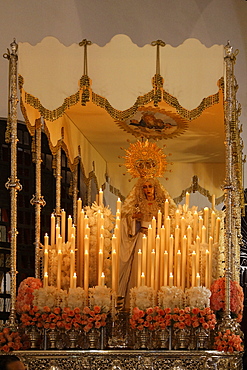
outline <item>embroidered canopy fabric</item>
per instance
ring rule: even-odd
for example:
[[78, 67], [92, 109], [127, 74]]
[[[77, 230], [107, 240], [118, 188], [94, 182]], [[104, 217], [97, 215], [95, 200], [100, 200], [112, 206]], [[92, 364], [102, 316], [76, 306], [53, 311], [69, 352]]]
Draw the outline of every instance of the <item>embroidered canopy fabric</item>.
[[189, 39], [177, 47], [147, 44], [142, 47], [137, 46], [125, 35], [116, 35], [107, 45], [101, 46], [94, 44], [83, 46], [76, 44], [65, 46], [53, 37], [47, 37], [38, 44], [33, 46], [27, 43], [19, 43], [19, 77], [22, 110], [31, 134], [35, 131], [35, 120], [43, 116], [51, 149], [54, 154], [61, 139], [72, 166], [80, 155], [86, 178], [94, 168], [99, 187], [105, 182], [105, 173], [111, 178], [111, 184], [125, 196], [133, 185], [122, 176], [123, 168], [119, 168], [124, 152], [119, 147], [128, 148], [128, 140], [133, 142], [138, 138], [143, 137], [155, 139], [161, 148], [165, 143], [165, 153], [173, 155], [167, 159], [173, 162], [168, 180], [160, 180], [174, 197], [178, 196], [182, 190], [190, 185], [192, 176], [198, 175], [201, 186], [210, 190], [211, 194], [221, 195], [220, 187], [224, 179], [224, 114], [223, 107], [224, 81], [224, 49], [222, 45], [215, 45], [208, 48], [195, 39]]

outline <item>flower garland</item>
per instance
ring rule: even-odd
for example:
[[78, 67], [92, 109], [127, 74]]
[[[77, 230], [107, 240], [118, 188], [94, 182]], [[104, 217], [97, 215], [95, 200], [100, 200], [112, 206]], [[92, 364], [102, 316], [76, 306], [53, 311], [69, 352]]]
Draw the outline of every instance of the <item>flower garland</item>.
[[229, 329], [228, 329], [224, 332], [218, 332], [216, 338], [215, 336], [214, 348], [219, 351], [229, 352], [231, 353], [235, 351], [243, 351], [244, 349], [242, 344], [242, 340], [240, 336], [235, 334]]
[[[235, 317], [237, 322], [241, 322], [243, 313], [243, 302], [244, 296], [242, 287], [235, 281], [230, 281], [230, 308], [233, 319]], [[225, 309], [225, 277], [223, 277], [218, 279], [212, 284], [211, 289], [210, 305], [213, 310], [220, 316]]]

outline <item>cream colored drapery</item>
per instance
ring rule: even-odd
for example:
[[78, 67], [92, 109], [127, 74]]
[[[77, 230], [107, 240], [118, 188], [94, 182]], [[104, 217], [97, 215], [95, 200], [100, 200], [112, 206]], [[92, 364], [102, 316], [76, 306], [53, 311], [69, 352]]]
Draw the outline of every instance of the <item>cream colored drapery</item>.
[[160, 48], [160, 74], [164, 80], [161, 101], [154, 108], [152, 79], [156, 72], [156, 48], [148, 44], [141, 47], [135, 45], [127, 35], [116, 35], [103, 47], [93, 44], [87, 47], [88, 61], [89, 101], [82, 105], [83, 95], [85, 88], [83, 81], [84, 49], [77, 44], [66, 46], [53, 37], [46, 37], [39, 43], [33, 46], [27, 43], [19, 43], [19, 69], [22, 107], [25, 118], [31, 133], [33, 133], [36, 119], [43, 115], [51, 149], [55, 152], [58, 141], [62, 138], [64, 146], [72, 166], [80, 152], [81, 159], [86, 177], [94, 168], [99, 187], [104, 183], [106, 171], [111, 180], [111, 184], [125, 196], [133, 185], [122, 176], [124, 169], [118, 166], [121, 161], [118, 157], [124, 154], [119, 147], [128, 148], [127, 140], [136, 141], [135, 137], [116, 122], [125, 122], [143, 108], [171, 115], [178, 123], [183, 122], [185, 129], [180, 134], [157, 141], [159, 146], [166, 145], [165, 152], [173, 155], [168, 159], [174, 163], [170, 168], [173, 172], [167, 175], [169, 180], [161, 180], [173, 197], [178, 196], [184, 188], [188, 187], [193, 175], [198, 175], [201, 186], [208, 189], [218, 197], [222, 194], [220, 187], [224, 179], [224, 142], [223, 86], [219, 87], [219, 81], [224, 75], [223, 45], [215, 45], [208, 48], [195, 39], [188, 39], [181, 45], [175, 47], [168, 45]]

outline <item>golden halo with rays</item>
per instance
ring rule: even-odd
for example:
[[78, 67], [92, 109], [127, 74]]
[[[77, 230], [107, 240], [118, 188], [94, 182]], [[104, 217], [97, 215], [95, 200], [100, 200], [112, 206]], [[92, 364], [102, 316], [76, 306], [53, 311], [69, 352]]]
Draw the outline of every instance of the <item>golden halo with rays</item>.
[[123, 157], [125, 160], [125, 164], [127, 171], [131, 174], [133, 178], [145, 178], [162, 177], [162, 176], [166, 170], [167, 165], [166, 156], [161, 149], [155, 143], [151, 143], [147, 140], [143, 141], [138, 141], [133, 144], [130, 144], [129, 148], [125, 150], [127, 154]]

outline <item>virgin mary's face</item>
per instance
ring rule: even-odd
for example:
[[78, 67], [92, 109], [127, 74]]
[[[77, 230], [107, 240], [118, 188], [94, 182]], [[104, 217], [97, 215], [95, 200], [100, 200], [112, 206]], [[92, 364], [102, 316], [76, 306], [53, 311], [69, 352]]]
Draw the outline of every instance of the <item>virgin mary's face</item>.
[[153, 184], [152, 184], [148, 181], [143, 184], [143, 191], [145, 195], [148, 200], [154, 200], [155, 196], [154, 195], [154, 189], [155, 191]]

